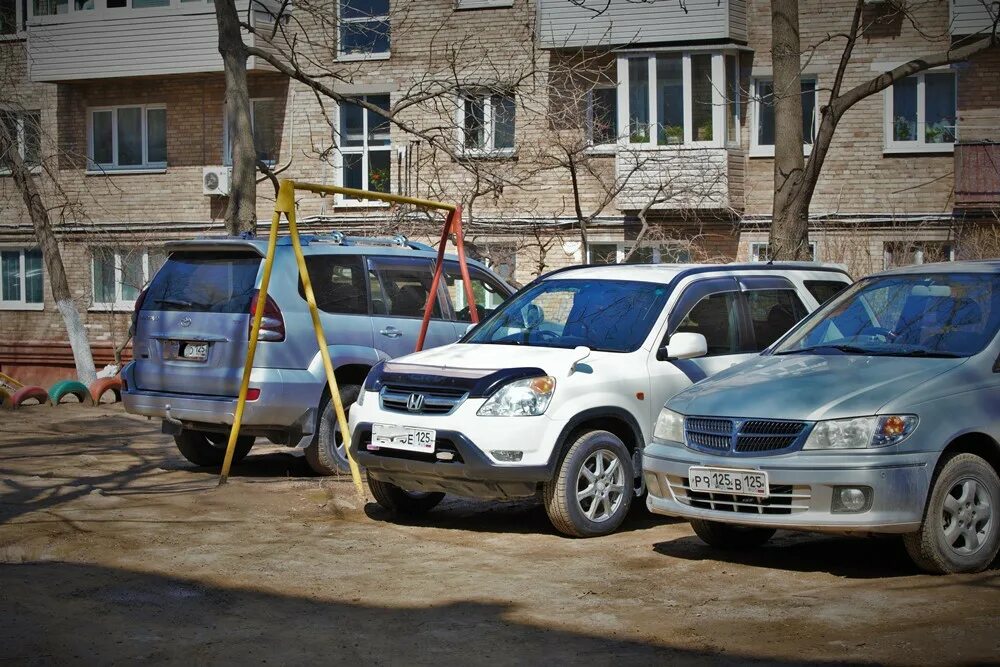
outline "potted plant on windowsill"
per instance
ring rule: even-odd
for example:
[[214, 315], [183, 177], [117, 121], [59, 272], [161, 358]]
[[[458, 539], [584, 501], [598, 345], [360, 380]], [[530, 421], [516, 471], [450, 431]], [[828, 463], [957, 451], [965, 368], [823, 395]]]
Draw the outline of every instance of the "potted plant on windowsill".
[[901, 116], [897, 116], [894, 120], [894, 139], [897, 141], [912, 141], [914, 138], [914, 134], [911, 121], [905, 117]]
[[661, 126], [659, 139], [661, 144], [679, 144], [683, 143], [683, 126], [679, 125], [668, 125], [670, 124]]
[[388, 169], [372, 169], [369, 174], [369, 189], [376, 192], [389, 192], [390, 180], [390, 174]]
[[643, 125], [644, 126], [633, 127], [630, 132], [630, 143], [649, 143], [649, 132], [648, 127]]

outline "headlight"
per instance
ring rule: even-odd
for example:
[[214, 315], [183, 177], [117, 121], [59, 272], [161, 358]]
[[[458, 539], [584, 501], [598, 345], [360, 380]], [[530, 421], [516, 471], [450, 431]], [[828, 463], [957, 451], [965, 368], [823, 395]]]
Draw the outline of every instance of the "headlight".
[[535, 416], [543, 414], [549, 405], [555, 386], [555, 378], [548, 376], [542, 376], [512, 382], [504, 386], [481, 406], [477, 413], [481, 416]]
[[662, 408], [660, 412], [655, 425], [654, 432], [654, 437], [659, 440], [672, 441], [680, 443], [684, 443], [684, 416], [666, 408]]
[[915, 415], [888, 415], [877, 417], [863, 417], [823, 421], [816, 424], [805, 444], [803, 449], [859, 449], [883, 447], [898, 444], [907, 438], [916, 427], [918, 420]]

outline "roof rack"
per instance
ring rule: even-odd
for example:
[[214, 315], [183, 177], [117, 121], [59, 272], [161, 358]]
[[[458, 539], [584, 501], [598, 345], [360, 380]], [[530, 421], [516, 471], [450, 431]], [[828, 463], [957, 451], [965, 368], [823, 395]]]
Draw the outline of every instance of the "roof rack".
[[[401, 234], [391, 237], [381, 237], [349, 236], [339, 231], [332, 231], [315, 234], [300, 234], [300, 241], [304, 246], [313, 243], [326, 243], [345, 246], [397, 247], [425, 251], [434, 251], [432, 247], [422, 243], [411, 241]], [[287, 245], [291, 243], [290, 237], [284, 237], [278, 240], [278, 245]]]

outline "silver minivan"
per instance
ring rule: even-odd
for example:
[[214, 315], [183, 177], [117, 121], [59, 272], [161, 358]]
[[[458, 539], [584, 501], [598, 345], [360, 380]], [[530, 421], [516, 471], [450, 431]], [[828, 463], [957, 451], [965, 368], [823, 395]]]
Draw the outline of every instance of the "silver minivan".
[[727, 548], [750, 547], [767, 541], [777, 528], [852, 533], [894, 533], [902, 535], [911, 558], [924, 570], [941, 573], [979, 571], [991, 566], [1000, 546], [1000, 260], [915, 266], [889, 271], [860, 280], [796, 326], [760, 356], [695, 385], [666, 402], [643, 460], [650, 510], [690, 519], [697, 535], [711, 545]]
[[[172, 434], [181, 453], [197, 465], [216, 466], [221, 463], [235, 409], [267, 241], [230, 238], [167, 242], [168, 259], [136, 301], [132, 361], [122, 370], [123, 401], [128, 412], [162, 419], [164, 431]], [[301, 240], [342, 398], [347, 408], [353, 403], [370, 368], [379, 362], [414, 351], [431, 282], [436, 250], [404, 239], [362, 239], [333, 234], [326, 237], [306, 236]], [[258, 436], [279, 444], [303, 448], [310, 465], [323, 475], [348, 469], [290, 239], [279, 238], [236, 457], [243, 458]], [[471, 319], [457, 260], [448, 256], [424, 347], [433, 347], [456, 341], [467, 329]], [[470, 278], [481, 316], [487, 315], [514, 291], [483, 264], [469, 260]]]

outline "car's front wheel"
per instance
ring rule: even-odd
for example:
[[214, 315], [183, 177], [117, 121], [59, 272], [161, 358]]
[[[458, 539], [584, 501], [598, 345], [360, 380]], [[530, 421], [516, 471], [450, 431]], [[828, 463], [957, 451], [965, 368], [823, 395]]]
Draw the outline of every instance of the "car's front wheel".
[[601, 430], [583, 432], [569, 448], [554, 479], [546, 483], [543, 490], [544, 503], [550, 521], [558, 531], [574, 537], [593, 537], [612, 533], [619, 527], [629, 510], [634, 493], [634, 476], [631, 456], [621, 440], [612, 433]]
[[378, 504], [395, 515], [408, 516], [418, 516], [424, 514], [432, 509], [444, 498], [445, 494], [438, 492], [424, 492], [408, 491], [388, 482], [377, 480], [367, 473], [367, 483], [372, 494]]
[[[217, 467], [222, 465], [228, 443], [228, 434], [203, 432], [194, 430], [184, 429], [181, 433], [174, 436], [175, 444], [182, 455], [191, 462], [199, 466], [208, 467]], [[249, 453], [255, 441], [254, 436], [238, 436], [232, 463], [237, 464]]]
[[[319, 409], [320, 416], [317, 431], [312, 441], [305, 449], [306, 460], [314, 471], [322, 475], [348, 474], [350, 469], [343, 437], [341, 433], [333, 401], [326, 395]], [[339, 388], [341, 399], [345, 412], [348, 417], [351, 407], [356, 401], [361, 391], [360, 385], [345, 385]]]
[[747, 527], [700, 519], [691, 519], [690, 523], [697, 536], [707, 544], [713, 547], [729, 550], [737, 550], [753, 548], [763, 545], [774, 535], [776, 529], [753, 527]]
[[926, 508], [922, 524], [918, 532], [904, 536], [904, 542], [911, 559], [924, 571], [940, 574], [978, 572], [987, 569], [1000, 551], [1000, 477], [987, 461], [974, 454], [965, 453], [948, 457], [940, 466]]

